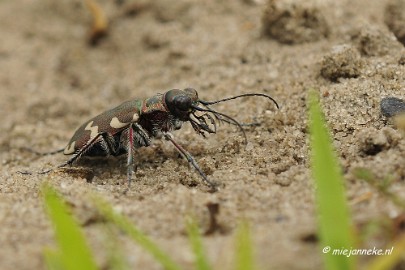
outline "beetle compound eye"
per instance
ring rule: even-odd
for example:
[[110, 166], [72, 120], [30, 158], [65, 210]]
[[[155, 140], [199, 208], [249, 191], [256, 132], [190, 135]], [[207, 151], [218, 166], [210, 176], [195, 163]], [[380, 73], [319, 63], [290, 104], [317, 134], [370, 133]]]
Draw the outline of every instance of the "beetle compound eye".
[[188, 96], [177, 96], [176, 98], [175, 96], [174, 102], [176, 109], [180, 110], [181, 111], [188, 111], [190, 109], [192, 102], [191, 98]]

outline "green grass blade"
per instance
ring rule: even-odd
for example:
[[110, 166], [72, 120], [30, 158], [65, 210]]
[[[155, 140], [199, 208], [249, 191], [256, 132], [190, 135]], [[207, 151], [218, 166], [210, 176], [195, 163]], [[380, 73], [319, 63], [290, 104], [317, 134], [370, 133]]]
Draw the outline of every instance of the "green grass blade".
[[189, 218], [186, 220], [186, 224], [188, 235], [188, 237], [192, 247], [195, 257], [195, 268], [198, 270], [207, 270], [212, 269], [209, 264], [204, 252], [204, 250], [201, 236], [199, 230], [199, 229], [193, 218]]
[[[69, 213], [68, 208], [53, 188], [46, 184], [45, 184], [42, 189], [44, 199], [47, 211], [54, 228], [56, 240], [59, 246], [60, 252], [60, 261], [62, 264], [64, 269], [69, 270], [90, 270], [97, 269], [97, 267], [90, 250], [86, 242], [80, 227]], [[51, 256], [51, 263], [57, 262]]]
[[331, 251], [324, 253], [325, 265], [328, 270], [337, 270], [354, 269], [354, 264], [353, 257], [347, 257], [343, 255], [332, 254], [334, 249], [351, 249], [354, 243], [351, 228], [349, 213], [344, 191], [344, 185], [340, 169], [332, 144], [317, 96], [312, 89], [309, 96], [309, 124], [311, 137], [310, 142], [312, 155], [311, 159], [312, 171], [316, 186], [317, 209], [319, 218], [320, 237], [322, 248], [329, 247]]
[[254, 261], [252, 242], [250, 232], [249, 224], [246, 222], [242, 222], [239, 226], [236, 233], [236, 248], [235, 269], [240, 270], [251, 270], [256, 268]]
[[377, 256], [371, 261], [366, 269], [371, 270], [384, 270], [395, 269], [395, 266], [399, 264], [403, 259], [403, 257], [405, 253], [405, 235], [402, 235], [399, 239], [387, 245], [388, 249], [392, 249], [392, 253], [388, 255], [389, 254], [385, 255]]
[[109, 268], [107, 269], [114, 270], [125, 270], [130, 269], [126, 261], [122, 252], [115, 250], [109, 250], [109, 255], [108, 262]]
[[130, 268], [124, 254], [118, 233], [118, 230], [114, 227], [113, 229], [113, 224], [104, 224], [103, 228], [105, 238], [104, 240], [107, 252], [107, 269], [112, 270], [126, 270]]
[[165, 269], [174, 270], [179, 270], [182, 268], [178, 265], [164, 252], [151, 240], [139, 230], [136, 226], [131, 223], [129, 219], [114, 211], [110, 205], [106, 202], [101, 199], [102, 198], [96, 197], [94, 201], [98, 209], [104, 217], [126, 233], [130, 238], [136, 242], [141, 246], [157, 260]]
[[46, 248], [44, 251], [45, 264], [46, 264], [48, 270], [65, 270], [62, 263], [60, 253], [57, 251], [52, 249]]

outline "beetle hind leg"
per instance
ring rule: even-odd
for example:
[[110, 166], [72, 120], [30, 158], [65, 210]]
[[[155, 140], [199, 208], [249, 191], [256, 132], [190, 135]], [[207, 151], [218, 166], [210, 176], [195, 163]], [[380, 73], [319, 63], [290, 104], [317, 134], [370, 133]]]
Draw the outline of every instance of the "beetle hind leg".
[[21, 147], [20, 149], [24, 151], [27, 151], [36, 155], [39, 156], [53, 155], [59, 153], [63, 152], [64, 151], [64, 147], [63, 149], [58, 149], [53, 151], [45, 152], [40, 152], [31, 148], [27, 147]]
[[89, 154], [88, 153], [89, 151], [98, 144], [99, 144], [102, 150], [105, 154], [107, 156], [116, 154], [116, 150], [114, 146], [114, 138], [106, 133], [100, 133], [90, 140], [82, 147], [77, 151], [74, 154], [70, 159], [58, 166], [58, 168], [68, 165], [71, 165], [82, 157]]
[[72, 165], [75, 162], [79, 160], [82, 156], [86, 155], [86, 153], [98, 143], [102, 146], [101, 147], [105, 152], [107, 156], [109, 155], [113, 155], [116, 153], [116, 149], [114, 147], [114, 141], [113, 137], [112, 137], [106, 133], [100, 133], [90, 140], [81, 148], [75, 153], [73, 155], [70, 159], [62, 163], [54, 168], [48, 169], [37, 173], [40, 174], [46, 174], [51, 172], [55, 170], [55, 169], [62, 168], [68, 165]]

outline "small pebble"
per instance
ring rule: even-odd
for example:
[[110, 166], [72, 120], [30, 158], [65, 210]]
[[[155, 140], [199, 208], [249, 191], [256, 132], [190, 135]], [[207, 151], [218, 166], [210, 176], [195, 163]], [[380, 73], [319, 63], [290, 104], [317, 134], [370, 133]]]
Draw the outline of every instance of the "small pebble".
[[331, 31], [330, 27], [327, 21], [327, 17], [322, 9], [319, 5], [317, 0], [304, 1], [286, 0], [268, 0], [267, 4], [262, 17], [263, 35], [276, 40], [281, 43], [290, 44], [297, 44], [316, 41], [328, 37]]
[[385, 8], [384, 20], [386, 24], [390, 30], [403, 45], [405, 45], [405, 30], [404, 26], [405, 20], [405, 0], [389, 0]]
[[401, 113], [405, 113], [405, 101], [401, 99], [394, 97], [386, 97], [382, 99], [380, 104], [381, 112], [385, 117], [391, 117], [397, 115]]
[[359, 27], [359, 29], [353, 30], [351, 38], [353, 42], [359, 51], [363, 56], [384, 56], [392, 53], [396, 51], [401, 52], [403, 48], [403, 45], [399, 43], [397, 39], [394, 34], [385, 27], [378, 25], [371, 24], [367, 24]]
[[345, 44], [343, 45], [339, 45], [332, 48], [331, 52], [324, 56], [321, 64], [321, 68], [320, 72], [323, 77], [330, 80], [330, 81], [337, 82], [339, 78], [356, 78], [360, 76], [363, 63], [361, 56], [357, 49], [350, 45]]

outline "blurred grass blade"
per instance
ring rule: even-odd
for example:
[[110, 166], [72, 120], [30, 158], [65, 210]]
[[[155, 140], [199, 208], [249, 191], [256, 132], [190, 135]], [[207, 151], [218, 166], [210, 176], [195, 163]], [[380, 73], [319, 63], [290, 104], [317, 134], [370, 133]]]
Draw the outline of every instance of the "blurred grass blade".
[[[43, 195], [47, 211], [53, 225], [57, 242], [60, 250], [60, 261], [63, 265], [63, 269], [70, 270], [81, 270], [79, 269], [88, 270], [97, 269], [97, 267], [90, 250], [86, 242], [82, 232], [79, 226], [68, 212], [68, 209], [63, 200], [59, 196], [53, 188], [46, 184], [42, 188]], [[53, 266], [58, 262], [55, 259], [56, 253], [53, 254], [48, 252], [47, 257]]]
[[250, 232], [249, 224], [244, 220], [238, 227], [236, 234], [236, 248], [235, 269], [240, 270], [251, 270], [256, 268], [254, 261], [252, 242]]
[[405, 209], [405, 200], [390, 190], [391, 184], [393, 180], [392, 178], [388, 176], [382, 179], [377, 179], [377, 177], [369, 170], [362, 168], [358, 168], [354, 171], [354, 175], [358, 178], [364, 180], [375, 188], [382, 194], [388, 198], [395, 204], [399, 207], [403, 209]]
[[113, 229], [113, 224], [104, 224], [103, 228], [105, 239], [104, 239], [107, 252], [107, 269], [112, 270], [126, 270], [130, 268], [122, 250], [122, 246], [120, 243], [120, 238], [117, 231], [115, 227]]
[[350, 269], [354, 269], [354, 257], [347, 257], [343, 255], [332, 254], [334, 249], [351, 249], [353, 246], [353, 239], [348, 208], [344, 192], [344, 184], [338, 162], [333, 149], [331, 140], [320, 106], [317, 95], [314, 90], [310, 90], [309, 99], [309, 124], [311, 137], [310, 142], [311, 150], [312, 154], [311, 159], [312, 172], [316, 187], [317, 210], [319, 217], [319, 221], [320, 236], [322, 248], [330, 247], [330, 251], [324, 254], [326, 269], [330, 270], [334, 269], [339, 270]]
[[387, 244], [387, 249], [391, 249], [392, 247], [392, 253], [388, 255], [383, 255], [377, 256], [371, 261], [366, 269], [371, 270], [383, 270], [396, 269], [395, 266], [396, 266], [401, 262], [404, 257], [405, 251], [405, 235], [402, 235], [399, 239], [395, 241], [388, 245]]
[[61, 260], [61, 256], [59, 252], [55, 250], [48, 248], [47, 247], [44, 251], [45, 265], [46, 263], [47, 269], [52, 270], [64, 270], [63, 264]]
[[195, 268], [198, 270], [207, 270], [212, 269], [209, 264], [204, 252], [204, 250], [201, 236], [199, 230], [199, 229], [193, 218], [189, 217], [186, 221], [186, 225], [189, 239], [194, 253], [195, 259]]
[[145, 235], [134, 225], [127, 218], [116, 212], [112, 208], [109, 204], [97, 196], [94, 201], [98, 209], [104, 217], [122, 230], [149, 253], [166, 269], [173, 270], [177, 270], [182, 269], [165, 253], [151, 240]]

